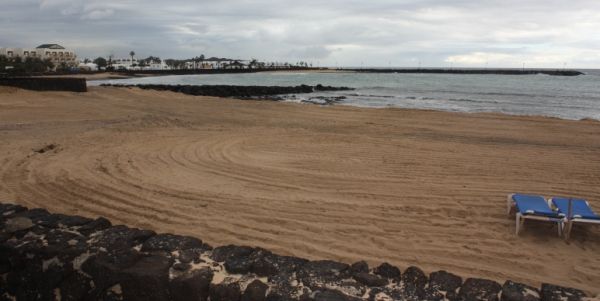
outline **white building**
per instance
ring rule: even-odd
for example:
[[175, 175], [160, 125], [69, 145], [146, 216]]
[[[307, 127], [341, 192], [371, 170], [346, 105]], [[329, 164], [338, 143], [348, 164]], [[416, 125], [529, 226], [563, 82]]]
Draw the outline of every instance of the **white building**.
[[80, 70], [91, 71], [98, 71], [98, 65], [94, 63], [80, 63], [78, 66], [78, 67]]
[[212, 58], [205, 59], [201, 61], [187, 61], [185, 64], [185, 69], [247, 69], [249, 61], [245, 60], [240, 60], [224, 58], [210, 57]]
[[140, 66], [141, 61], [137, 59], [133, 58], [119, 58], [111, 60], [111, 66], [116, 70], [165, 70], [170, 69], [163, 60], [149, 62], [144, 67]]
[[159, 62], [155, 61], [150, 63], [148, 66], [146, 66], [144, 70], [166, 70], [170, 69], [170, 67], [166, 65], [166, 63], [162, 60]]
[[250, 61], [244, 60], [235, 59], [221, 58], [212, 57], [208, 59], [203, 62], [209, 67], [206, 69], [244, 69], [248, 68], [248, 62]]
[[0, 48], [0, 55], [10, 58], [20, 57], [22, 60], [28, 57], [37, 58], [43, 60], [50, 59], [55, 66], [55, 68], [63, 64], [69, 67], [73, 67], [78, 66], [77, 57], [74, 51], [67, 49], [60, 45], [56, 44], [42, 44], [35, 48]]
[[116, 70], [132, 70], [134, 65], [138, 65], [138, 61], [134, 59], [128, 58], [122, 58], [124, 59], [118, 58], [113, 58], [108, 61], [109, 66], [111, 66]]

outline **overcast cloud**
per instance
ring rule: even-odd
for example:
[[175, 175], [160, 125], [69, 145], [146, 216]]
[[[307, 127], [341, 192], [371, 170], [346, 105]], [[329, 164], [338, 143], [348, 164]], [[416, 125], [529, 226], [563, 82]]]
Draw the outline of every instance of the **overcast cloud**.
[[173, 0], [0, 0], [0, 47], [33, 47], [43, 43], [57, 43], [75, 50], [80, 57], [114, 56], [125, 57], [131, 49], [141, 57], [152, 55], [164, 58], [187, 58], [199, 55], [295, 62], [301, 60], [329, 66], [418, 66], [419, 62], [422, 66], [517, 67], [559, 67], [600, 68], [600, 0], [482, 0], [478, 1], [410, 0], [301, 0], [253, 1], [245, 0], [195, 1]]

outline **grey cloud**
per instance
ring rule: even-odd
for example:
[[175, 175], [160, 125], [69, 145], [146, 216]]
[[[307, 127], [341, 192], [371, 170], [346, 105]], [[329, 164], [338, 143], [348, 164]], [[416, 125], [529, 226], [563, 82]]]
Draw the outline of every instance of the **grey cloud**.
[[332, 51], [324, 47], [320, 46], [314, 46], [310, 47], [306, 47], [299, 49], [292, 50], [289, 55], [289, 57], [297, 57], [301, 59], [324, 59], [328, 57], [332, 52]]
[[47, 42], [57, 42], [75, 49], [82, 58], [113, 54], [124, 57], [132, 49], [141, 56], [150, 55], [179, 58], [195, 56], [199, 54], [283, 61], [320, 60], [322, 65], [348, 65], [413, 66], [420, 62], [432, 66], [445, 66], [451, 63], [458, 65], [474, 66], [489, 58], [490, 65], [513, 66], [525, 60], [534, 62], [541, 67], [552, 67], [567, 61], [571, 67], [600, 67], [600, 59], [595, 49], [600, 49], [600, 37], [595, 30], [600, 27], [600, 2], [593, 0], [483, 0], [479, 1], [463, 0], [446, 1], [440, 0], [381, 0], [377, 1], [355, 0], [254, 1], [232, 0], [212, 1], [154, 0], [4, 0], [0, 14], [0, 46], [28, 47]]

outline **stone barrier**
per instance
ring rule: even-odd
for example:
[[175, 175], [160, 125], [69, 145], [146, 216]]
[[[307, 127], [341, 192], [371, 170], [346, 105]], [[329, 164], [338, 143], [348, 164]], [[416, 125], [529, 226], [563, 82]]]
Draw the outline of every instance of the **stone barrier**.
[[103, 84], [100, 86], [127, 87], [136, 87], [142, 89], [146, 89], [164, 91], [169, 91], [199, 96], [231, 97], [244, 98], [253, 98], [267, 96], [289, 94], [311, 93], [317, 91], [330, 91], [353, 90], [352, 88], [346, 87], [336, 87], [319, 85], [313, 86], [306, 85], [292, 86], [251, 86], [229, 85], [174, 85], [152, 84], [124, 85], [118, 84]]
[[469, 300], [535, 301], [582, 300], [586, 295], [580, 290], [543, 283], [540, 289], [507, 280], [503, 285], [491, 280], [472, 278], [465, 279], [443, 270], [427, 274], [417, 267], [410, 267], [403, 271], [387, 262], [371, 269], [364, 260], [351, 265], [328, 260], [309, 261], [305, 259], [275, 254], [265, 249], [231, 245], [213, 248], [197, 238], [170, 234], [158, 234], [152, 231], [113, 225], [105, 218], [90, 219], [84, 217], [50, 213], [44, 209], [31, 209], [11, 204], [0, 204], [0, 300], [195, 300], [228, 301], [298, 300], [306, 301], [403, 300]]
[[59, 78], [37, 77], [0, 77], [0, 86], [10, 86], [24, 89], [40, 91], [61, 91], [84, 92], [88, 91], [87, 90], [86, 78]]

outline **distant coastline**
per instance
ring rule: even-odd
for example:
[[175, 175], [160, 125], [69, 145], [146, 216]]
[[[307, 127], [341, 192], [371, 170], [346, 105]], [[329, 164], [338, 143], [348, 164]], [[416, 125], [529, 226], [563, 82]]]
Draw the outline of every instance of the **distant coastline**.
[[162, 70], [131, 70], [118, 72], [122, 74], [133, 75], [139, 74], [150, 75], [178, 75], [201, 74], [216, 74], [239, 73], [274, 72], [354, 72], [377, 73], [401, 73], [450, 74], [483, 74], [506, 75], [528, 75], [543, 74], [555, 76], [575, 76], [584, 75], [584, 73], [576, 70], [537, 69], [514, 69], [496, 68], [480, 69], [458, 68], [444, 69], [446, 68], [334, 68], [324, 67], [318, 68], [310, 67], [308, 68], [299, 68], [277, 69], [266, 68], [244, 69], [198, 69]]
[[470, 75], [531, 75], [542, 74], [554, 76], [574, 76], [585, 75], [583, 71], [573, 70], [539, 69], [506, 69], [500, 68], [480, 69], [458, 68], [447, 69], [443, 68], [358, 68], [354, 67], [346, 68], [318, 67], [303, 67], [301, 68], [275, 69], [269, 68], [241, 69], [194, 69], [148, 70], [99, 71], [48, 73], [17, 74], [13, 75], [4, 74], [0, 74], [0, 77], [27, 76], [58, 77], [72, 77], [85, 78], [89, 80], [119, 79], [141, 77], [163, 76], [174, 75], [197, 75], [220, 74], [235, 74], [269, 72], [285, 73], [294, 72], [329, 73], [392, 73], [415, 74], [447, 74]]

